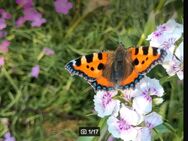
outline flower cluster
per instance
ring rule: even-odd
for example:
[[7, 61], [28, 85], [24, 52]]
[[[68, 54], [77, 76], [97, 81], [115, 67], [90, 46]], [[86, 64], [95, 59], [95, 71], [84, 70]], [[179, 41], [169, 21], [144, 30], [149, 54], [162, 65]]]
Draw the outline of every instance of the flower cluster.
[[[154, 104], [159, 104], [164, 101], [162, 97], [164, 94], [164, 88], [160, 85], [159, 80], [150, 78], [145, 76], [146, 77], [137, 84], [135, 89], [129, 89], [121, 91], [120, 96], [117, 91], [98, 91], [94, 97], [94, 102], [95, 110], [98, 116], [102, 118], [107, 116], [108, 118], [107, 120], [108, 130], [114, 138], [119, 138], [125, 141], [151, 141], [152, 133], [152, 129], [159, 125], [163, 123], [162, 117], [157, 113], [151, 110]], [[183, 65], [182, 67], [183, 61], [183, 43], [182, 41], [175, 51], [175, 44], [179, 39], [182, 35], [183, 29], [182, 31], [182, 26], [171, 19], [166, 23], [159, 26], [155, 32], [148, 36], [148, 40], [150, 40], [150, 45], [155, 47], [162, 48], [166, 50], [168, 55], [167, 55], [163, 64], [162, 65], [166, 70], [169, 75], [177, 74], [180, 79], [183, 79]]]
[[[113, 97], [118, 97], [117, 91], [98, 91], [94, 98], [95, 111], [96, 111], [99, 117], [102, 117], [109, 116], [107, 122], [108, 126], [108, 130], [112, 135], [113, 137], [120, 138], [126, 141], [133, 140], [133, 141], [137, 141], [138, 139], [142, 141], [149, 141], [151, 137], [151, 129], [162, 123], [162, 119], [160, 115], [155, 112], [152, 112], [152, 98], [153, 96], [162, 97], [164, 93], [164, 91], [158, 80], [146, 77], [146, 78], [142, 79], [141, 81], [135, 90], [132, 89], [121, 91], [124, 102], [121, 103], [119, 99]], [[133, 103], [129, 106], [128, 103]]]
[[40, 13], [34, 8], [32, 0], [16, 0], [16, 3], [23, 8], [23, 13], [24, 15], [18, 18], [16, 22], [16, 26], [19, 27], [21, 27], [26, 21], [30, 21], [31, 22], [31, 26], [34, 27], [39, 27], [44, 23], [46, 23], [46, 19], [42, 17], [42, 14]]
[[[158, 27], [157, 26], [157, 30], [150, 34], [147, 39], [148, 40], [150, 41], [150, 46], [152, 46], [165, 49], [166, 50], [168, 54], [164, 61], [163, 66], [166, 70], [167, 73], [171, 76], [177, 74], [180, 80], [183, 80], [183, 41], [181, 41], [181, 39], [183, 32], [183, 25], [181, 24], [175, 23], [177, 22], [173, 19], [170, 19], [167, 23], [163, 24]], [[181, 42], [177, 47], [176, 44], [176, 43], [179, 39]]]

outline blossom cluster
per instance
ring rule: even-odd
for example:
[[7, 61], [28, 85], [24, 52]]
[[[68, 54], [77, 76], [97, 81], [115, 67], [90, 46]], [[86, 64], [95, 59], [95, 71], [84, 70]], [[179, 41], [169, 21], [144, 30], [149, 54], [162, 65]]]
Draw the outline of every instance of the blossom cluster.
[[[97, 112], [98, 116], [102, 118], [106, 116], [109, 116], [107, 122], [108, 126], [108, 130], [112, 135], [113, 137], [120, 138], [126, 141], [132, 140], [133, 141], [150, 141], [151, 137], [151, 129], [162, 123], [162, 117], [158, 114], [156, 112], [152, 112], [152, 97], [156, 96], [158, 97], [162, 97], [164, 93], [163, 87], [160, 85], [159, 81], [155, 79], [151, 79], [147, 77], [141, 80], [141, 81], [135, 90], [131, 89], [121, 91], [122, 94], [119, 96], [118, 95], [117, 91], [98, 91], [94, 98], [95, 111]], [[124, 102], [120, 102], [119, 98], [118, 97], [122, 97]]]
[[[146, 76], [137, 84], [135, 89], [120, 90], [120, 95], [117, 90], [111, 91], [98, 91], [94, 97], [94, 108], [98, 116], [102, 118], [107, 117], [107, 121], [108, 129], [112, 136], [110, 138], [112, 141], [112, 137], [121, 139], [125, 141], [151, 141], [152, 137], [152, 129], [159, 125], [163, 123], [162, 116], [152, 110], [152, 105], [157, 105], [163, 102], [164, 90], [160, 83], [158, 79], [152, 79]], [[176, 48], [176, 42], [182, 37], [183, 29], [183, 25], [177, 23], [171, 18], [168, 22], [159, 26], [156, 31], [155, 31], [148, 36], [147, 40], [150, 40], [150, 46], [152, 46], [165, 49], [167, 53], [163, 63], [161, 64], [165, 69], [167, 73], [171, 76], [177, 73], [179, 79], [183, 80], [183, 40]]]
[[[180, 80], [183, 80], [183, 40], [184, 39], [180, 39], [184, 37], [182, 35], [183, 33], [183, 25], [178, 23], [173, 19], [170, 19], [168, 22], [157, 27], [157, 30], [150, 34], [147, 39], [148, 40], [150, 41], [150, 46], [152, 46], [165, 49], [167, 52], [168, 53], [162, 65], [165, 69], [167, 73], [171, 76], [177, 74]], [[178, 46], [177, 44], [176, 46], [176, 42], [180, 40], [181, 41]]]
[[42, 14], [37, 11], [34, 7], [33, 5], [33, 1], [31, 0], [16, 0], [16, 3], [23, 8], [23, 13], [24, 15], [18, 18], [16, 22], [16, 26], [19, 27], [23, 26], [23, 25], [26, 21], [30, 21], [31, 22], [31, 26], [34, 27], [39, 27], [44, 23], [46, 23], [46, 19], [44, 18], [42, 18]]

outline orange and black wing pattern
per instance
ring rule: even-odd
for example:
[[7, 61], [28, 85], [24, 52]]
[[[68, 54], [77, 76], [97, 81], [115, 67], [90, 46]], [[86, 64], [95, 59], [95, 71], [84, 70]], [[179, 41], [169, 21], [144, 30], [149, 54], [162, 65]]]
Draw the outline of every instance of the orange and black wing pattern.
[[111, 54], [110, 52], [98, 52], [100, 53], [95, 53], [88, 55], [83, 56], [77, 59], [71, 61], [65, 65], [65, 68], [73, 75], [77, 75], [83, 77], [87, 80], [89, 84], [91, 84], [94, 89], [97, 90], [112, 90], [114, 87], [114, 83], [113, 83], [107, 78], [103, 76], [103, 72]]
[[144, 76], [144, 74], [150, 70], [156, 65], [163, 61], [165, 56], [166, 56], [166, 52], [165, 50], [154, 47], [150, 47], [151, 46], [147, 47], [141, 47], [133, 48], [135, 47], [130, 48], [129, 47], [127, 51], [130, 53], [131, 59], [130, 65], [132, 65], [133, 69], [132, 73], [127, 77], [123, 79], [120, 83], [120, 88], [123, 89], [129, 88], [131, 87], [135, 87], [135, 84], [141, 80]]

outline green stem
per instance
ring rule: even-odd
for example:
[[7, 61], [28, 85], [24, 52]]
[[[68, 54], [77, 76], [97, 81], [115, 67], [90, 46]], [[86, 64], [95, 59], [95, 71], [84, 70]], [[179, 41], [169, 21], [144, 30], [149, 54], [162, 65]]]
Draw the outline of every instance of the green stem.
[[2, 71], [5, 76], [10, 83], [12, 85], [15, 90], [17, 94], [16, 96], [10, 104], [4, 109], [3, 108], [3, 112], [7, 111], [9, 109], [16, 103], [17, 103], [17, 102], [20, 98], [22, 95], [21, 91], [20, 91], [11, 77], [7, 71], [4, 67], [2, 67]]
[[71, 27], [67, 30], [67, 34], [66, 34], [65, 38], [70, 36], [75, 28], [79, 25], [79, 23], [89, 14], [86, 14], [77, 19]]

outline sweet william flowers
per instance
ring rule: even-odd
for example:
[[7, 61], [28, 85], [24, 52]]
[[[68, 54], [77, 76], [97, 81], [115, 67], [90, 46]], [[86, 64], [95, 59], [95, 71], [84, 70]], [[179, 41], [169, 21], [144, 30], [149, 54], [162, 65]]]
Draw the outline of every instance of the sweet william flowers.
[[104, 117], [109, 115], [113, 115], [112, 114], [116, 116], [117, 116], [117, 112], [119, 111], [120, 105], [120, 101], [118, 100], [113, 99], [112, 97], [116, 95], [118, 93], [115, 91], [108, 92], [106, 91], [98, 91], [96, 95], [95, 94], [94, 99], [95, 111], [97, 112], [99, 117]]
[[[153, 96], [158, 97], [162, 97], [164, 93], [163, 87], [160, 85], [159, 80], [146, 77], [140, 81], [135, 89], [130, 89], [122, 91], [121, 90], [121, 95], [125, 102], [120, 101], [119, 99], [113, 97], [117, 97], [117, 91], [98, 91], [94, 98], [95, 111], [96, 111], [98, 116], [103, 118], [104, 117], [108, 117], [107, 123], [108, 127], [108, 131], [110, 132], [113, 137], [123, 139], [121, 140], [128, 141], [130, 140], [135, 141], [150, 141], [152, 137], [151, 133], [153, 128], [154, 128], [162, 123], [162, 117], [158, 114], [156, 112], [152, 112], [152, 98]], [[126, 104], [129, 103], [129, 105]]]
[[129, 141], [130, 140], [135, 140], [137, 135], [138, 131], [135, 126], [139, 124], [143, 121], [143, 117], [136, 112], [130, 109], [122, 104], [121, 108], [119, 112], [120, 112], [120, 114], [119, 118], [117, 117], [112, 116], [108, 118], [107, 122], [109, 131], [114, 137]]
[[1, 42], [0, 47], [0, 52], [7, 53], [8, 51], [8, 46], [10, 45], [10, 41], [6, 40], [5, 40]]
[[99, 117], [108, 117], [107, 121], [108, 129], [112, 136], [116, 138], [119, 138], [125, 141], [151, 141], [152, 137], [152, 129], [159, 125], [163, 123], [162, 118], [160, 115], [155, 112], [152, 111], [152, 105], [155, 103], [152, 103], [153, 97], [157, 97], [161, 98], [164, 94], [164, 90], [162, 86], [160, 85], [159, 80], [150, 78], [145, 76], [145, 78], [143, 79], [137, 84], [135, 89], [130, 89], [121, 91], [122, 94], [119, 96], [124, 96], [121, 98], [124, 98], [125, 102], [123, 102], [113, 96], [117, 96], [117, 91], [112, 91], [108, 92], [104, 91], [98, 91], [94, 98], [95, 111], [96, 111]]
[[165, 49], [166, 50], [168, 54], [165, 59], [163, 64], [162, 64], [166, 71], [170, 76], [177, 74], [180, 80], [183, 80], [183, 61], [184, 63], [183, 56], [183, 41], [176, 47], [176, 41], [180, 40], [181, 37], [183, 37], [183, 25], [178, 23], [173, 19], [169, 19], [171, 20], [167, 21], [168, 22], [157, 27], [156, 31], [155, 31], [148, 36], [147, 40], [151, 41], [150, 42], [150, 46], [152, 46]]
[[0, 30], [2, 30], [6, 28], [7, 27], [6, 20], [10, 19], [11, 18], [11, 14], [5, 11], [4, 9], [0, 8]]
[[68, 14], [69, 10], [73, 7], [73, 4], [67, 0], [55, 0], [54, 4], [56, 12], [62, 14], [66, 14], [64, 15]]
[[31, 74], [32, 77], [37, 78], [38, 78], [40, 70], [40, 66], [39, 65], [35, 65], [32, 69]]
[[16, 0], [16, 3], [23, 8], [23, 13], [24, 15], [18, 18], [16, 22], [16, 26], [19, 27], [23, 26], [23, 24], [27, 21], [31, 22], [31, 26], [34, 27], [39, 27], [43, 24], [46, 23], [46, 19], [42, 17], [42, 14], [37, 11], [34, 7], [33, 5], [33, 1], [31, 0], [25, 1], [27, 0]]
[[43, 51], [44, 54], [48, 56], [53, 56], [55, 54], [54, 50], [53, 50], [49, 48], [44, 48]]

